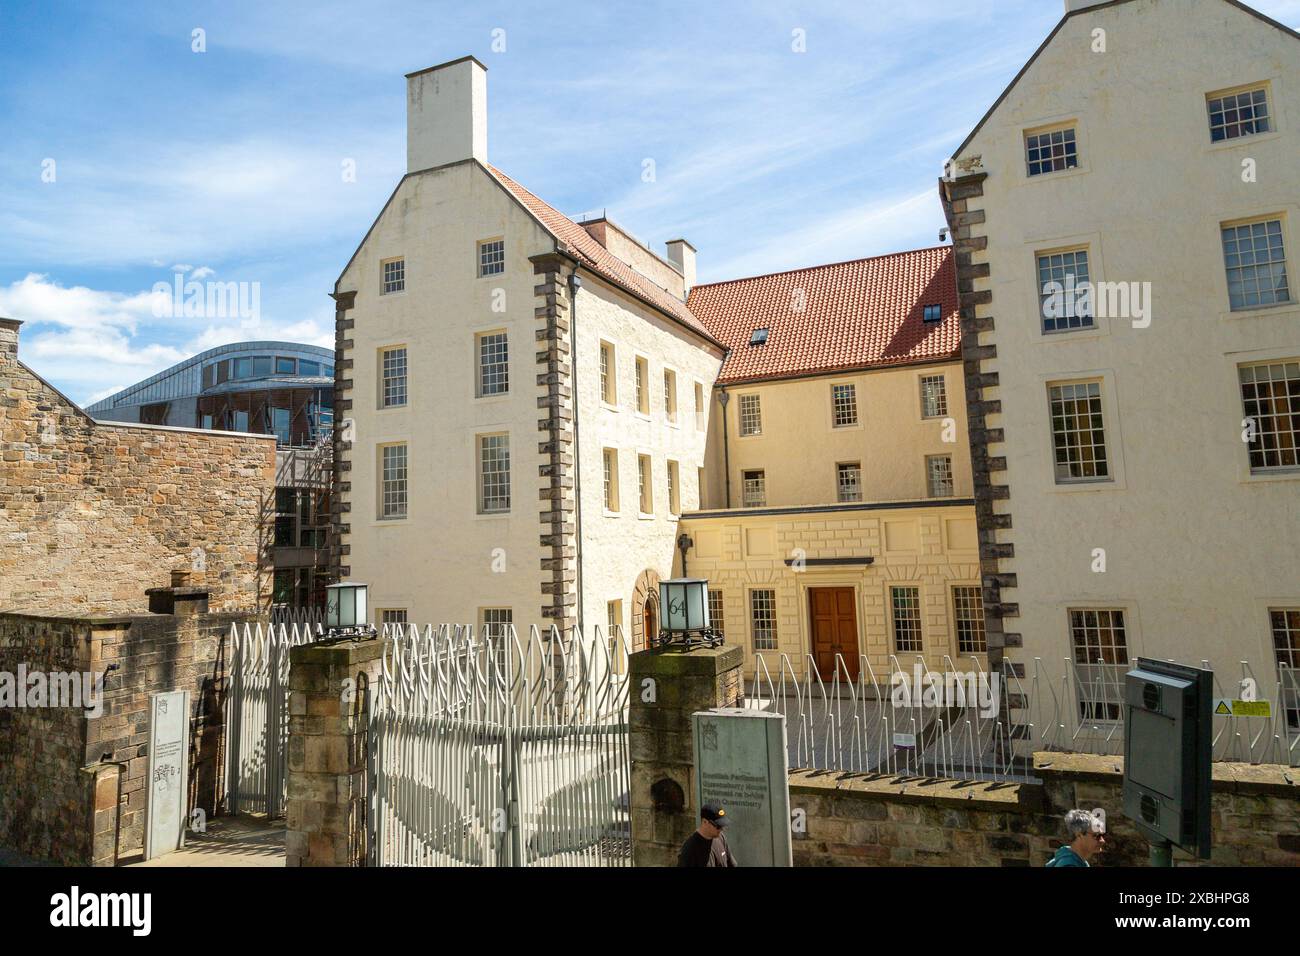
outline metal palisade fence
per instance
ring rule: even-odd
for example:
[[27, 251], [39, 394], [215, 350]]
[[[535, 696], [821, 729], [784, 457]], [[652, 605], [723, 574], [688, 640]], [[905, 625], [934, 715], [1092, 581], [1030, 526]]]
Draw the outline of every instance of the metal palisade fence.
[[286, 797], [289, 720], [289, 682], [290, 648], [323, 638], [323, 626], [316, 615], [276, 612], [270, 620], [231, 625], [231, 674], [226, 717], [227, 736], [226, 755], [227, 808], [230, 813], [263, 813], [275, 819], [283, 815]]
[[756, 656], [756, 672], [745, 701], [746, 708], [784, 714], [786, 722], [788, 756], [790, 768], [987, 780], [1023, 779], [1029, 771], [1023, 754], [1014, 744], [1026, 731], [1017, 718], [1025, 703], [1024, 689], [1009, 668], [991, 673], [977, 658], [970, 658], [970, 667], [959, 671], [950, 657], [943, 657], [943, 671], [935, 671], [922, 656], [910, 659], [890, 656], [888, 670], [877, 672], [865, 654], [852, 661], [837, 653], [829, 680], [821, 675], [812, 655], [807, 655], [799, 672], [788, 655], [781, 654], [774, 673], [762, 655]]
[[[744, 706], [785, 715], [789, 764], [792, 768], [998, 781], [1028, 780], [1033, 776], [1032, 753], [1040, 750], [1120, 755], [1124, 746], [1123, 685], [1130, 663], [1081, 664], [1067, 659], [1059, 677], [1050, 675], [1039, 658], [1023, 679], [1009, 661], [997, 674], [990, 673], [975, 656], [962, 671], [945, 655], [942, 670], [934, 670], [922, 656], [911, 661], [891, 655], [888, 668], [878, 672], [864, 654], [853, 665], [841, 655], [835, 655], [833, 674], [824, 678], [810, 654], [797, 671], [790, 656], [781, 654], [771, 670], [764, 655], [758, 655]], [[1269, 687], [1255, 681], [1248, 663], [1240, 664], [1240, 686], [1253, 688], [1272, 704], [1270, 717], [1214, 717], [1213, 755], [1215, 760], [1300, 766], [1300, 672], [1281, 665], [1277, 681]], [[1237, 684], [1226, 690], [1216, 672], [1216, 697], [1240, 697]]]
[[367, 752], [367, 856], [369, 865], [424, 866], [628, 866], [631, 862], [629, 783], [627, 652], [619, 629], [586, 633], [532, 627], [524, 638], [512, 627], [385, 625], [382, 675], [370, 689]]
[[[1050, 675], [1041, 658], [1034, 658], [1030, 687], [1035, 745], [1037, 749], [1119, 755], [1124, 750], [1124, 679], [1133, 664], [1104, 662], [1084, 663], [1067, 658], [1057, 676]], [[1236, 681], [1227, 680], [1227, 674], [1215, 670], [1214, 697], [1237, 700], [1245, 696], [1269, 701], [1270, 717], [1215, 716], [1212, 749], [1214, 761], [1300, 766], [1300, 672], [1280, 662], [1276, 681], [1258, 681], [1248, 661], [1239, 662]], [[1209, 661], [1201, 660], [1201, 668], [1212, 669]]]

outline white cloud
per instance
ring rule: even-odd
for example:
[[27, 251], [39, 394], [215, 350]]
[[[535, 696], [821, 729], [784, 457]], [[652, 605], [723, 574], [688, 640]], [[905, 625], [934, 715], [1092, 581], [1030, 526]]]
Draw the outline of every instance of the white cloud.
[[332, 349], [334, 344], [333, 315], [328, 306], [318, 307], [314, 316], [287, 321], [265, 316], [257, 325], [245, 326], [238, 318], [199, 325], [153, 316], [151, 292], [126, 293], [93, 289], [84, 286], [64, 287], [44, 275], [31, 274], [0, 289], [0, 314], [25, 321], [20, 340], [20, 355], [24, 362], [76, 400], [88, 404], [127, 385], [140, 381], [193, 355], [219, 345], [252, 340], [273, 340], [306, 343]]

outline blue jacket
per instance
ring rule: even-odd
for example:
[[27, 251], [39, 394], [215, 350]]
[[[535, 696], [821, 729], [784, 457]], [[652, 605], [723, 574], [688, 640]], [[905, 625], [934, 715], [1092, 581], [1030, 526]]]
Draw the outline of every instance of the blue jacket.
[[1089, 863], [1079, 856], [1069, 845], [1059, 847], [1053, 858], [1046, 863], [1046, 867], [1090, 867]]

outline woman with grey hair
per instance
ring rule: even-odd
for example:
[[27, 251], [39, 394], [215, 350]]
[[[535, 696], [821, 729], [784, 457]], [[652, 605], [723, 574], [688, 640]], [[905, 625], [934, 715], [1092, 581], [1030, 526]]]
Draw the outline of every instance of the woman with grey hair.
[[1045, 866], [1052, 867], [1090, 867], [1089, 859], [1102, 850], [1105, 844], [1104, 828], [1101, 819], [1088, 811], [1074, 808], [1065, 815], [1065, 824], [1070, 843], [1059, 848], [1054, 856]]

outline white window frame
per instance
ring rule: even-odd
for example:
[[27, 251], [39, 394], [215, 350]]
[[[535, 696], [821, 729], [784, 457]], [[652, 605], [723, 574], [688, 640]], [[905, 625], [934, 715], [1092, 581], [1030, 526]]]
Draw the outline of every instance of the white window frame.
[[[1236, 143], [1255, 137], [1277, 132], [1276, 117], [1273, 112], [1271, 85], [1266, 81], [1207, 93], [1205, 97], [1210, 144], [1216, 146]], [[1217, 129], [1229, 130], [1235, 124], [1239, 131], [1234, 135], [1224, 135], [1216, 139], [1215, 134]], [[1232, 125], [1226, 121], [1226, 113], [1228, 109], [1236, 111], [1239, 117]], [[1268, 128], [1247, 130], [1241, 128], [1249, 124], [1258, 125], [1262, 122]], [[1250, 119], [1242, 119], [1240, 115], [1244, 107], [1249, 109]], [[1263, 96], [1263, 116], [1259, 115], [1260, 100], [1258, 94]], [[1229, 97], [1235, 101], [1230, 107], [1223, 103]], [[1223, 107], [1217, 114], [1214, 107], [1217, 102]], [[1216, 114], [1224, 120], [1221, 124], [1216, 125]], [[1249, 103], [1241, 103], [1241, 97], [1249, 97]]]
[[[1047, 382], [1048, 417], [1052, 470], [1056, 485], [1080, 485], [1113, 482], [1117, 469], [1117, 463], [1111, 451], [1110, 442], [1114, 437], [1110, 432], [1106, 409], [1104, 381], [1098, 377], [1072, 380]], [[1061, 400], [1077, 403], [1081, 397], [1078, 393], [1081, 388], [1087, 390], [1083, 396], [1091, 407], [1095, 399], [1096, 412], [1089, 410], [1087, 415], [1100, 414], [1102, 421], [1101, 430], [1095, 431], [1091, 428], [1058, 432], [1056, 425], [1056, 391], [1062, 390]], [[1067, 466], [1079, 465], [1081, 470], [1087, 470], [1084, 465], [1091, 465], [1095, 473], [1098, 460], [1094, 449], [1100, 448], [1102, 453], [1101, 461], [1105, 469], [1105, 474], [1062, 474], [1058, 456], [1058, 436], [1073, 435], [1077, 437], [1073, 443], [1066, 442]], [[1087, 447], [1094, 450], [1092, 457], [1086, 462], [1078, 452], [1084, 446], [1082, 440], [1086, 436], [1089, 440]], [[1076, 463], [1068, 460], [1071, 455], [1078, 457]], [[1067, 388], [1073, 393], [1068, 396], [1063, 393]], [[1077, 422], [1080, 417], [1076, 411], [1073, 418]], [[1100, 442], [1094, 440], [1099, 436]]]
[[[502, 328], [475, 333], [475, 397], [480, 398], [497, 398], [510, 394], [510, 376], [509, 371], [510, 363], [508, 330]], [[504, 357], [501, 361], [485, 362], [485, 342], [499, 338], [504, 349]], [[501, 387], [497, 390], [489, 391], [485, 388], [485, 376], [491, 368], [500, 368]]]
[[[739, 438], [758, 437], [762, 435], [762, 415], [761, 396], [756, 392], [737, 395], [737, 426]], [[747, 427], [747, 419], [752, 423], [752, 427]], [[747, 409], [747, 404], [751, 405], [751, 409]]]
[[398, 256], [380, 260], [381, 272], [380, 295], [384, 296], [402, 294], [405, 290], [405, 263], [404, 256]]
[[[508, 432], [494, 432], [475, 435], [477, 513], [481, 515], [501, 515], [510, 513], [512, 504], [510, 437]], [[489, 441], [494, 449], [504, 448], [504, 468], [496, 467], [490, 472], [486, 471]], [[493, 486], [493, 494], [488, 495], [489, 481]], [[496, 443], [497, 439], [504, 439], [503, 446]], [[504, 475], [503, 480], [491, 476]], [[489, 499], [495, 504], [488, 507]], [[499, 461], [494, 460], [492, 464], [497, 465]], [[499, 504], [504, 497], [504, 505]]]
[[618, 400], [617, 361], [617, 349], [613, 344], [602, 339], [599, 344], [599, 358], [601, 401], [603, 405], [616, 409]]
[[634, 407], [637, 414], [643, 417], [649, 417], [651, 412], [651, 404], [648, 380], [650, 371], [648, 359], [637, 354], [634, 358]]
[[505, 240], [503, 236], [489, 238], [476, 242], [476, 270], [478, 277], [483, 278], [498, 276], [505, 274]]
[[[1253, 441], [1245, 442], [1249, 470], [1251, 475], [1282, 475], [1300, 473], [1300, 424], [1300, 386], [1293, 386], [1292, 382], [1300, 382], [1300, 356], [1291, 358], [1246, 362], [1237, 365], [1238, 393], [1242, 405], [1243, 421], [1249, 423], [1254, 436]], [[1281, 425], [1289, 419], [1291, 428], [1283, 432]], [[1271, 394], [1261, 397], [1260, 392], [1265, 385]], [[1256, 394], [1251, 398], [1247, 398], [1248, 387]], [[1276, 457], [1276, 463], [1269, 464], [1269, 456]], [[1261, 371], [1267, 378], [1260, 378]]]
[[[857, 398], [856, 383], [850, 382], [831, 383], [831, 411], [832, 427], [837, 429], [857, 427], [860, 423], [860, 418]], [[846, 389], [848, 397], [847, 402], [841, 402], [839, 393]], [[847, 420], [841, 421], [842, 412]]]
[[765, 469], [743, 469], [741, 472], [742, 508], [762, 508], [767, 506], [765, 478]]
[[[378, 519], [385, 521], [401, 520], [409, 517], [409, 445], [405, 442], [392, 442], [379, 445], [378, 457], [379, 469], [379, 498]], [[392, 462], [392, 477], [390, 478], [390, 457]]]
[[643, 518], [654, 517], [653, 463], [651, 454], [638, 454], [637, 459], [638, 489], [638, 506], [639, 516]]
[[[1076, 170], [1082, 167], [1081, 138], [1078, 124], [1072, 121], [1024, 130], [1022, 138], [1022, 145], [1027, 178], [1035, 180], [1042, 177]], [[1074, 163], [1070, 163], [1069, 146], [1072, 142]], [[1050, 168], [1034, 169], [1036, 162], [1040, 167], [1045, 163], [1050, 164]], [[1046, 158], [1042, 151], [1046, 146], [1050, 151]], [[1057, 143], [1055, 139], [1059, 134], [1061, 142]], [[1060, 149], [1059, 158], [1056, 151], [1059, 145]], [[1046, 137], [1047, 143], [1040, 142]], [[1058, 158], [1061, 165], [1057, 168]], [[1039, 150], [1036, 156], [1033, 150]]]
[[668, 503], [669, 513], [674, 516], [681, 515], [680, 498], [680, 471], [678, 462], [670, 459], [667, 463], [667, 477]]
[[[946, 389], [946, 375], [941, 372], [934, 374], [921, 373], [918, 378], [921, 406], [921, 416], [923, 420], [940, 419], [948, 417], [948, 407]], [[929, 402], [933, 399], [934, 410], [932, 412]], [[932, 387], [937, 381], [937, 391]]]
[[[405, 407], [409, 402], [409, 352], [405, 344], [380, 347], [378, 357], [380, 374], [379, 407], [384, 409]], [[396, 353], [400, 353], [400, 369], [399, 371]], [[392, 360], [390, 373], [390, 355]]]
[[950, 454], [926, 455], [927, 498], [936, 498], [953, 497], [955, 493], [955, 484], [953, 472], [953, 456]]
[[[862, 470], [860, 461], [836, 462], [836, 478], [837, 502], [842, 503], [863, 502]], [[851, 483], [845, 481], [845, 475], [851, 472], [853, 476]]]
[[665, 367], [663, 371], [663, 382], [665, 413], [665, 418], [669, 425], [678, 425], [677, 375], [675, 371]]
[[[1220, 238], [1230, 312], [1236, 313], [1287, 307], [1296, 303], [1294, 277], [1289, 267], [1286, 238], [1288, 220], [1284, 213], [1277, 212], [1239, 220], [1227, 221], [1220, 224]], [[1269, 293], [1271, 301], [1248, 301], [1251, 294], [1263, 299], [1260, 284], [1261, 268], [1267, 272], [1272, 267], [1280, 267], [1281, 279], [1286, 298], [1276, 298], [1278, 291], [1275, 283]], [[1233, 285], [1234, 273], [1241, 282], [1254, 282], [1255, 293], [1239, 291], [1237, 302], [1233, 298]], [[1250, 251], [1243, 253], [1241, 230], [1249, 230]], [[1261, 237], [1269, 258], [1263, 263], [1258, 261]], [[1226, 234], [1230, 229], [1233, 233], [1231, 251]], [[1263, 228], [1263, 237], [1255, 235], [1256, 228]], [[1273, 246], [1277, 247], [1278, 257], [1273, 256]], [[1247, 257], [1251, 259], [1249, 263], [1241, 261]]]
[[748, 615], [752, 649], [756, 652], [773, 652], [779, 650], [779, 626], [777, 606], [777, 591], [772, 588], [753, 588], [748, 591], [749, 611]]
[[620, 510], [618, 449], [610, 447], [602, 448], [603, 486], [603, 508], [606, 514], [618, 514]]

